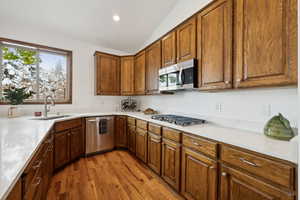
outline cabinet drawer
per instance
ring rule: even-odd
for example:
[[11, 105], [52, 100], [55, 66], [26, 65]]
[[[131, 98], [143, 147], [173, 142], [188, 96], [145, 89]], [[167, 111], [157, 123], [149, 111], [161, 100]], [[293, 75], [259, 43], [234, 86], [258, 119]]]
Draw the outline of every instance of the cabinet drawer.
[[55, 131], [57, 132], [62, 131], [73, 128], [80, 126], [81, 126], [82, 122], [81, 118], [77, 119], [69, 120], [66, 121], [58, 122], [55, 124]]
[[217, 143], [206, 140], [201, 138], [189, 136], [190, 135], [183, 134], [183, 145], [190, 148], [208, 155], [213, 157], [216, 158], [217, 156]]
[[163, 128], [163, 137], [174, 141], [177, 142], [181, 142], [181, 132], [176, 130], [164, 127]]
[[127, 119], [128, 125], [135, 126], [136, 124], [136, 122], [135, 118], [129, 117]]
[[221, 150], [221, 159], [226, 162], [232, 165], [248, 171], [253, 174], [269, 180], [273, 182], [289, 188], [294, 190], [294, 176], [295, 170], [292, 166], [276, 161], [257, 155], [239, 150], [233, 148], [228, 146], [222, 145]]
[[161, 135], [161, 126], [155, 124], [149, 123], [148, 127], [148, 131], [155, 134], [160, 135]]
[[147, 130], [147, 122], [142, 120], [136, 120], [136, 125], [137, 127], [142, 129]]
[[149, 139], [155, 142], [161, 142], [161, 136], [151, 133], [148, 132]]
[[145, 136], [147, 133], [147, 131], [143, 129], [139, 128], [136, 128], [136, 133], [141, 136]]

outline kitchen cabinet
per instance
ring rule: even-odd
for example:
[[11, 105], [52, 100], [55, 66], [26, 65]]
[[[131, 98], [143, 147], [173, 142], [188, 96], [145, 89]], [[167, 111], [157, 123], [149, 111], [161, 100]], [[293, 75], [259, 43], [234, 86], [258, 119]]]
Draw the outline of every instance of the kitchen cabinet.
[[94, 56], [95, 56], [95, 70], [96, 82], [96, 94], [99, 95], [119, 95], [120, 93], [120, 58], [117, 56], [112, 55], [104, 53], [96, 52]]
[[119, 116], [115, 117], [115, 123], [116, 121], [115, 130], [115, 142], [117, 147], [127, 147], [127, 129], [126, 116]]
[[181, 185], [182, 183], [181, 189], [181, 193], [186, 199], [193, 200], [201, 200], [206, 199], [213, 200], [217, 200], [217, 182], [218, 178], [217, 165], [216, 161], [205, 156], [204, 155], [183, 146], [182, 153], [182, 162]]
[[22, 182], [20, 178], [16, 183], [6, 199], [7, 200], [22, 200]]
[[136, 150], [136, 127], [134, 126], [128, 126], [128, 148], [130, 152], [135, 154]]
[[84, 154], [84, 133], [82, 129], [82, 119], [75, 119], [73, 120], [69, 120], [61, 122], [57, 122], [55, 125], [54, 148], [54, 168], [57, 169], [62, 167], [71, 161], [72, 161], [78, 158], [82, 155]]
[[147, 134], [147, 130], [144, 130], [140, 128], [136, 128], [136, 156], [144, 162], [147, 163]]
[[158, 41], [146, 49], [146, 90], [147, 94], [148, 94], [158, 93], [159, 85], [158, 87], [159, 81], [159, 70], [161, 67], [161, 41]]
[[69, 162], [70, 158], [70, 154], [69, 149], [70, 149], [69, 138], [70, 132], [68, 131], [62, 131], [64, 132], [55, 133], [54, 143], [55, 145], [55, 152], [54, 156], [55, 160], [54, 163], [55, 169], [57, 169], [63, 166]]
[[294, 84], [297, 82], [297, 0], [274, 0], [270, 1], [250, 0], [235, 0], [235, 19], [234, 23], [235, 33], [235, 66], [234, 87], [239, 88], [262, 86], [270, 86]]
[[41, 145], [24, 171], [22, 178], [22, 192], [24, 200], [40, 200], [45, 199], [48, 189], [53, 170], [53, 135], [51, 130], [51, 132], [42, 143]]
[[124, 57], [121, 57], [121, 95], [133, 95], [134, 93], [134, 56], [128, 56]]
[[141, 52], [135, 56], [134, 71], [134, 92], [136, 95], [140, 95], [145, 94], [146, 86], [146, 64], [145, 51], [143, 51]]
[[232, 62], [232, 51], [233, 53], [232, 45], [233, 37], [232, 32], [233, 4], [232, 0], [216, 0], [197, 15], [197, 43], [198, 73], [198, 86], [200, 90], [210, 90], [232, 88], [232, 71], [233, 67]]
[[165, 67], [176, 63], [176, 32], [174, 31], [165, 36], [161, 39], [162, 51], [162, 67]]
[[180, 177], [181, 153], [181, 144], [172, 141], [167, 139], [163, 139], [162, 146], [162, 173], [161, 175], [163, 179], [177, 191], [179, 192], [180, 190]]
[[192, 18], [182, 24], [176, 29], [177, 45], [176, 50], [177, 48], [177, 62], [182, 62], [189, 59], [196, 58], [196, 19], [197, 18], [193, 17]]
[[161, 161], [162, 147], [161, 136], [148, 132], [148, 166], [159, 175], [161, 174]]
[[238, 199], [249, 200], [266, 200], [270, 199], [283, 200], [294, 200], [295, 196], [294, 194], [285, 190], [281, 190], [261, 180], [251, 176], [238, 170], [223, 165], [221, 169], [220, 180], [220, 200], [234, 200]]
[[80, 156], [84, 154], [84, 150], [83, 143], [84, 140], [82, 132], [82, 127], [77, 127], [79, 128], [75, 128], [71, 129], [69, 137], [70, 143], [70, 159], [71, 161], [76, 159], [80, 157]]

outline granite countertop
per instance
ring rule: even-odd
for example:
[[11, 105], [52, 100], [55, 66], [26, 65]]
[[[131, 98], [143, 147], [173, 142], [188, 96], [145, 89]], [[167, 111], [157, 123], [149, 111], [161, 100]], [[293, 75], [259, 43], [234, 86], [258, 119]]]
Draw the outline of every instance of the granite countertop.
[[24, 117], [11, 119], [5, 118], [0, 118], [0, 136], [1, 140], [0, 147], [0, 199], [5, 199], [9, 192], [21, 175], [47, 134], [51, 129], [55, 122], [82, 117], [100, 116], [109, 115], [124, 115], [133, 117], [155, 123], [164, 126], [176, 129], [188, 133], [200, 136], [217, 141], [240, 147], [277, 158], [296, 164], [298, 163], [298, 147], [297, 136], [289, 142], [285, 141], [280, 141], [268, 138], [260, 133], [230, 128], [219, 126], [210, 122], [203, 124], [184, 127], [151, 119], [151, 116], [142, 113], [130, 112], [109, 112], [105, 113], [95, 113], [73, 114], [69, 117], [53, 120], [30, 120], [34, 117]]

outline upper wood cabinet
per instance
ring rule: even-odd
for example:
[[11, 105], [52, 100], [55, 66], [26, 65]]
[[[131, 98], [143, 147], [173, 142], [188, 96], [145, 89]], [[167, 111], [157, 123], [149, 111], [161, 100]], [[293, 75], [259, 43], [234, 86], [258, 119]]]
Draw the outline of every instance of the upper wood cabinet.
[[138, 95], [145, 94], [146, 86], [146, 64], [145, 51], [143, 51], [141, 52], [135, 56], [134, 67], [134, 93]]
[[132, 56], [121, 57], [121, 76], [120, 74], [121, 80], [121, 95], [130, 95], [134, 94], [134, 57]]
[[158, 41], [146, 49], [146, 89], [148, 94], [156, 93], [158, 92], [159, 76], [159, 70], [161, 67], [161, 41]]
[[119, 95], [120, 93], [120, 58], [117, 56], [96, 52], [94, 56], [95, 56], [96, 82], [96, 94], [99, 95]]
[[283, 85], [292, 84], [297, 82], [297, 0], [273, 0], [269, 1], [265, 0], [235, 0], [235, 20], [234, 24], [235, 30], [235, 86], [240, 88], [245, 87]]
[[196, 17], [193, 17], [181, 25], [176, 29], [177, 45], [176, 50], [177, 48], [177, 62], [181, 62], [186, 60], [191, 59], [196, 57]]
[[219, 89], [232, 88], [232, 39], [233, 41], [232, 32], [232, 24], [233, 4], [232, 0], [217, 0], [198, 14], [197, 19], [197, 54], [199, 70], [198, 71], [198, 86], [200, 90], [210, 90]]
[[177, 32], [173, 31], [161, 39], [162, 51], [162, 67], [165, 67], [176, 63], [176, 33]]

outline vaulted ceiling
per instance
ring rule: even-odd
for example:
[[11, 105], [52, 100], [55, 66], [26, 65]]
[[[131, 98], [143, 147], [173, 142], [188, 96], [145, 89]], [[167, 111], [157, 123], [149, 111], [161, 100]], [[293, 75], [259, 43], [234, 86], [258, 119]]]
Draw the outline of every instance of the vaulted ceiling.
[[[54, 32], [80, 40], [93, 43], [97, 45], [119, 50], [131, 53], [137, 51], [160, 23], [172, 9], [178, 0], [1, 0], [0, 5], [0, 20], [7, 20], [17, 24], [20, 23], [29, 27]], [[122, 20], [115, 22], [112, 18], [114, 14], [118, 14]]]

